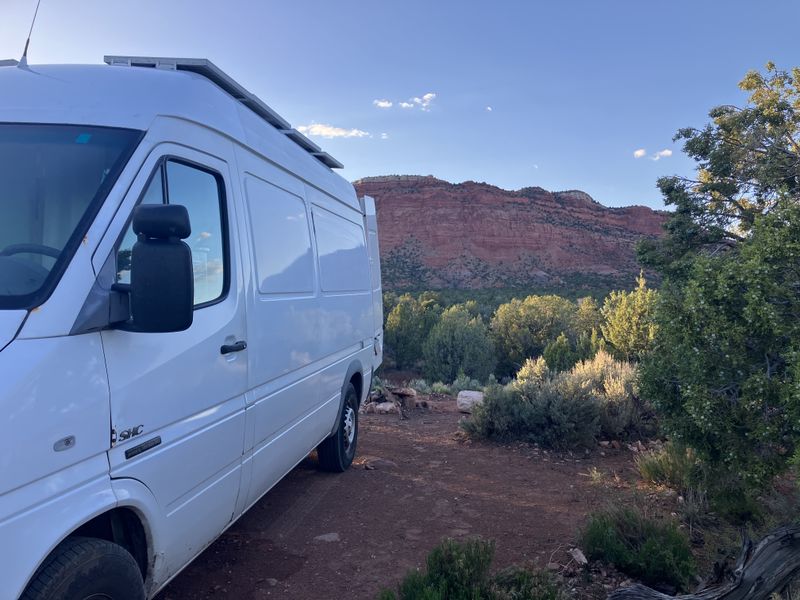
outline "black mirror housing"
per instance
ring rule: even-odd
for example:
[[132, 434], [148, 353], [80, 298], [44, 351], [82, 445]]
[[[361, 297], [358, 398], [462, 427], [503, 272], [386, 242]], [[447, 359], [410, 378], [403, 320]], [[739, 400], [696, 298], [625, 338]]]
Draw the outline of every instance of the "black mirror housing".
[[188, 212], [183, 205], [140, 205], [133, 212], [133, 229], [138, 238], [132, 248], [131, 259], [130, 303], [133, 329], [142, 332], [173, 332], [186, 330], [192, 325], [194, 295], [192, 258], [191, 249], [183, 240], [191, 234]]

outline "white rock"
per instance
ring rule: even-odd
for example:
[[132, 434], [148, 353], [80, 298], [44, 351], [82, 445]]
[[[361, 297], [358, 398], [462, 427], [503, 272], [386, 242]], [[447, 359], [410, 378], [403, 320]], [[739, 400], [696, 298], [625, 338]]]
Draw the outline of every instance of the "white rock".
[[465, 390], [458, 393], [457, 400], [457, 407], [460, 412], [471, 413], [474, 406], [483, 404], [484, 398], [483, 392]]
[[574, 548], [569, 551], [570, 556], [580, 565], [587, 565], [588, 561], [583, 552], [578, 548]]
[[314, 539], [318, 541], [329, 542], [336, 542], [340, 541], [340, 537], [338, 533], [328, 533], [322, 535], [316, 536]]
[[384, 414], [397, 413], [397, 405], [392, 402], [384, 402], [375, 404], [374, 409], [375, 413], [380, 414]]

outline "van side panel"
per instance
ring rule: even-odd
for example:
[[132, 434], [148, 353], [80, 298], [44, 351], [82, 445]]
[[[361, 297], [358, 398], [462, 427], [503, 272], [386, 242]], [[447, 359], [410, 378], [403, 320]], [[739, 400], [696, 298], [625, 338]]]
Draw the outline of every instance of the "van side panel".
[[361, 200], [368, 243], [367, 245], [370, 265], [370, 285], [372, 293], [374, 334], [374, 357], [372, 365], [374, 371], [382, 364], [383, 341], [383, 305], [379, 240], [378, 235], [376, 209], [374, 199], [365, 195]]
[[296, 178], [249, 151], [238, 146], [236, 156], [239, 169], [243, 203], [240, 227], [241, 252], [249, 254], [251, 266], [247, 285], [248, 393], [246, 397], [247, 438], [245, 442], [244, 473], [249, 474], [249, 481], [243, 484], [243, 506], [249, 506], [271, 487], [318, 443], [334, 420], [332, 409], [324, 404], [319, 388], [320, 383], [317, 348], [319, 313], [317, 273], [311, 217], [304, 195], [304, 185]]
[[363, 214], [355, 210], [313, 187], [307, 185], [306, 192], [314, 217], [315, 234], [319, 250], [318, 265], [321, 281], [318, 339], [320, 353], [324, 356], [334, 356], [343, 353], [351, 357], [351, 361], [323, 361], [321, 389], [326, 394], [339, 395], [352, 360], [360, 364], [365, 385], [361, 395], [362, 402], [369, 383], [370, 371], [369, 367], [373, 361], [373, 341], [374, 333], [372, 295], [370, 288], [370, 270]]
[[239, 146], [235, 153], [241, 176], [244, 220], [240, 225], [242, 252], [249, 252], [252, 264], [247, 295], [249, 390], [247, 397], [247, 438], [245, 446], [245, 473], [251, 473], [249, 484], [245, 484], [246, 507], [259, 498], [335, 428], [344, 379], [354, 360], [370, 366], [373, 329], [368, 260], [362, 214], [353, 207], [353, 197], [340, 201], [310, 186], [251, 151]]

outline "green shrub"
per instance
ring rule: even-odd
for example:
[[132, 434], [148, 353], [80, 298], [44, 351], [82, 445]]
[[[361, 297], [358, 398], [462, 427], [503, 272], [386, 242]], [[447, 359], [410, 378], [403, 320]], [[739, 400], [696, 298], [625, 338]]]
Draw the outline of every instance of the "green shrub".
[[487, 388], [483, 404], [475, 408], [471, 419], [462, 422], [462, 427], [472, 436], [500, 440], [519, 440], [537, 443], [546, 447], [562, 449], [577, 446], [588, 446], [592, 444], [597, 431], [597, 405], [590, 396], [581, 393], [570, 395], [562, 394], [554, 380], [548, 379], [541, 383], [518, 384], [514, 383], [504, 386], [495, 385]]
[[386, 319], [384, 337], [387, 350], [394, 358], [398, 368], [407, 368], [414, 367], [422, 357], [422, 344], [437, 321], [442, 309], [433, 299], [417, 299], [409, 294], [403, 294], [388, 313]]
[[557, 338], [546, 345], [542, 355], [549, 368], [557, 372], [566, 371], [572, 368], [578, 360], [579, 356], [572, 346], [566, 335], [562, 331]]
[[550, 573], [543, 571], [531, 571], [516, 567], [511, 567], [496, 574], [491, 587], [491, 596], [492, 600], [562, 600], [564, 596], [563, 592]]
[[542, 357], [526, 360], [514, 381], [505, 388], [489, 385], [483, 407], [476, 409], [471, 420], [462, 425], [472, 435], [494, 439], [512, 439], [525, 440], [556, 448], [590, 445], [598, 434], [613, 439], [648, 437], [655, 430], [651, 407], [639, 399], [636, 389], [636, 368], [631, 364], [615, 360], [602, 349], [593, 358], [576, 364], [570, 371], [555, 373], [550, 370]]
[[455, 305], [445, 310], [433, 328], [422, 347], [425, 361], [425, 372], [430, 380], [452, 381], [462, 372], [472, 378], [485, 381], [494, 369], [495, 364], [494, 347], [485, 325], [479, 316], [473, 316], [467, 306]]
[[616, 360], [604, 350], [599, 350], [593, 358], [577, 363], [571, 370], [560, 375], [560, 387], [568, 394], [582, 393], [591, 395], [598, 404], [600, 435], [609, 439], [622, 439], [645, 438], [655, 433], [655, 423], [652, 408], [638, 396], [637, 382], [637, 368], [629, 362]]
[[431, 386], [431, 392], [435, 394], [451, 395], [450, 387], [441, 381], [436, 381]]
[[541, 384], [546, 380], [551, 378], [552, 374], [544, 357], [538, 357], [537, 359], [527, 358], [518, 372], [517, 372], [515, 381], [517, 385], [536, 384]]
[[563, 331], [573, 331], [577, 307], [573, 302], [555, 295], [539, 296], [533, 295], [521, 300], [516, 298], [498, 307], [491, 320], [491, 329], [498, 356], [498, 376], [506, 376], [515, 373], [520, 367], [527, 357], [540, 356], [547, 345]]
[[432, 389], [425, 379], [415, 379], [408, 382], [408, 387], [412, 389], [421, 394], [427, 395], [431, 393]]
[[460, 391], [469, 390], [475, 390], [479, 391], [483, 389], [483, 384], [478, 380], [467, 376], [461, 371], [457, 377], [449, 387], [450, 395], [457, 396]]
[[622, 572], [649, 585], [667, 584], [684, 590], [696, 570], [688, 538], [673, 522], [656, 520], [648, 517], [638, 510], [627, 508], [613, 508], [591, 514], [581, 534], [581, 546], [589, 560], [599, 560], [612, 564]]
[[665, 485], [679, 492], [683, 492], [692, 488], [697, 482], [699, 475], [697, 461], [693, 451], [670, 442], [661, 449], [644, 453], [636, 457], [635, 462], [640, 475], [646, 481], [658, 485]]
[[633, 292], [614, 291], [606, 298], [601, 312], [604, 320], [601, 328], [604, 338], [610, 343], [616, 354], [628, 360], [640, 359], [649, 351], [653, 344], [656, 332], [656, 327], [654, 318], [657, 299], [657, 291], [647, 288], [643, 272], [637, 279], [637, 287]]
[[463, 543], [452, 540], [445, 540], [430, 552], [427, 558], [425, 572], [411, 569], [400, 584], [396, 593], [390, 590], [382, 590], [378, 600], [560, 600], [564, 597], [549, 573], [526, 571], [516, 566], [499, 572], [495, 577], [489, 576], [494, 553], [494, 543], [474, 538]]

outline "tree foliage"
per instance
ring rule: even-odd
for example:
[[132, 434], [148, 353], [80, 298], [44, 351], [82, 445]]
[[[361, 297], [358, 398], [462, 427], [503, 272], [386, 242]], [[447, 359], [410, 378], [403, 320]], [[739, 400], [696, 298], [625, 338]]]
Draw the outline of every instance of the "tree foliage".
[[657, 181], [666, 205], [676, 208], [667, 225], [668, 235], [660, 240], [640, 244], [639, 255], [642, 262], [675, 279], [688, 276], [694, 258], [701, 249], [714, 254], [746, 240], [758, 216], [769, 212], [785, 201], [796, 201], [800, 192], [800, 67], [790, 73], [781, 71], [769, 62], [765, 75], [751, 70], [740, 83], [740, 89], [750, 93], [748, 104], [743, 108], [727, 105], [710, 110], [711, 122], [701, 129], [685, 128], [676, 133], [675, 140], [684, 140], [684, 151], [697, 162], [697, 175], [693, 178], [674, 176], [664, 177]]
[[545, 347], [542, 355], [549, 368], [555, 371], [566, 371], [573, 367], [579, 358], [566, 335], [562, 332], [559, 336]]
[[498, 356], [498, 375], [511, 375], [519, 369], [527, 358], [540, 356], [549, 342], [557, 338], [560, 333], [573, 330], [576, 307], [570, 300], [554, 295], [545, 296], [529, 296], [523, 300], [515, 299], [498, 307], [491, 321], [491, 329]]
[[480, 317], [472, 315], [468, 308], [462, 305], [454, 305], [443, 312], [437, 323], [433, 327], [423, 346], [426, 376], [432, 381], [454, 381], [460, 373], [485, 382], [494, 369], [495, 365], [494, 347], [486, 326]]
[[386, 343], [392, 353], [398, 368], [409, 368], [415, 366], [422, 354], [422, 346], [430, 331], [438, 319], [441, 309], [437, 302], [435, 297], [425, 297], [421, 296], [419, 300], [408, 294], [403, 294], [397, 300], [394, 306], [387, 315], [384, 334]]
[[602, 311], [604, 319], [601, 329], [605, 339], [614, 349], [617, 354], [629, 360], [641, 358], [648, 350], [652, 344], [656, 328], [654, 320], [657, 292], [647, 288], [644, 276], [640, 273], [636, 289], [631, 292], [619, 291], [614, 291], [606, 298]]
[[676, 138], [685, 140], [684, 150], [699, 163], [697, 179], [667, 177], [658, 182], [667, 202], [676, 209], [668, 224], [666, 238], [639, 248], [643, 261], [664, 273], [654, 350], [642, 366], [642, 392], [656, 403], [666, 427], [677, 440], [694, 448], [717, 479], [735, 482], [750, 490], [759, 489], [786, 466], [800, 439], [800, 196], [800, 69], [787, 74], [768, 64], [765, 74], [749, 72], [739, 86], [751, 94], [746, 107], [719, 106], [710, 112], [711, 122], [704, 129], [682, 129]]

